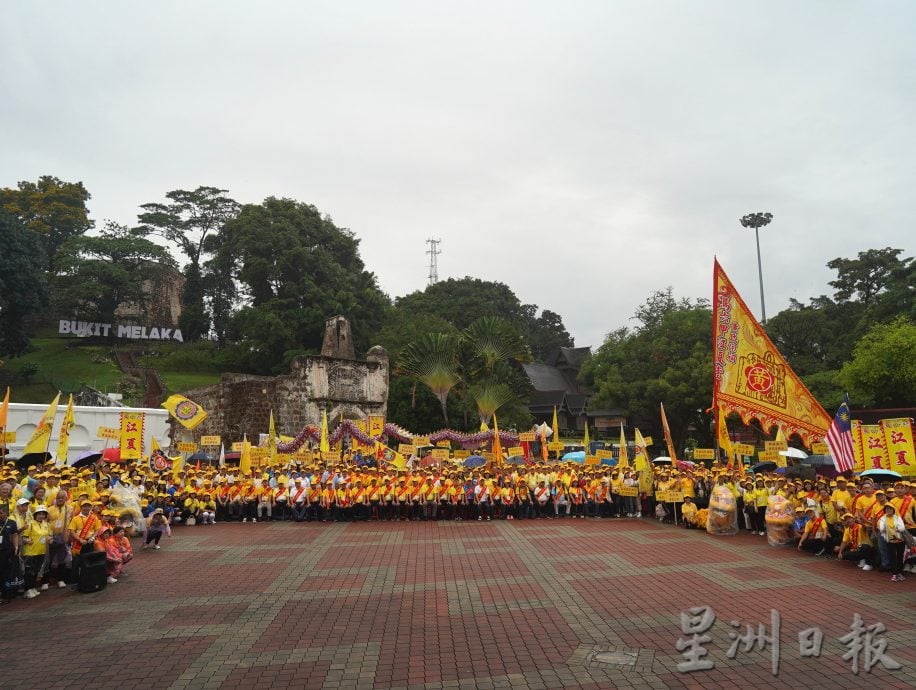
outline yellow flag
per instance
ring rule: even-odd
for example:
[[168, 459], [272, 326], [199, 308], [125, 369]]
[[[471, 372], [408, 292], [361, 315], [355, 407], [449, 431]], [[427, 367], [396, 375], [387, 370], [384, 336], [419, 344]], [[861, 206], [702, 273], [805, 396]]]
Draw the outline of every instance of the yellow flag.
[[22, 455], [27, 455], [33, 453], [45, 453], [51, 436], [53, 425], [56, 415], [61, 393], [58, 393], [47, 409], [27, 444], [23, 450]]
[[407, 461], [401, 454], [380, 442], [376, 441], [375, 449], [376, 457], [376, 461], [379, 469], [383, 469], [383, 462], [397, 469], [404, 469], [407, 465]]
[[487, 425], [484, 421], [481, 421], [481, 422], [479, 430], [481, 432], [485, 432], [489, 431], [489, 427]]
[[622, 469], [629, 467], [629, 461], [627, 447], [623, 426], [621, 422], [620, 429], [620, 436], [619, 449], [620, 449], [617, 466]]
[[170, 396], [161, 406], [168, 410], [173, 417], [187, 429], [193, 429], [206, 419], [208, 415], [198, 404], [183, 396], [178, 394]]
[[634, 428], [634, 466], [639, 471], [645, 471], [649, 469], [650, 465], [646, 447], [646, 443], [644, 438], [638, 428]]
[[251, 470], [251, 444], [247, 441], [247, 435], [243, 437], [242, 448], [240, 456], [239, 472], [242, 477], [247, 476]]
[[495, 412], [493, 413], [493, 435], [492, 450], [494, 462], [501, 466], [503, 460], [501, 442], [500, 443], [498, 424]]
[[723, 407], [719, 405], [717, 422], [716, 426], [717, 432], [718, 447], [724, 450], [728, 458], [728, 468], [732, 469], [734, 460], [734, 453], [726, 424], [726, 416]]
[[660, 403], [661, 419], [664, 435], [669, 455], [671, 458], [673, 466], [677, 461], [675, 448], [668, 423], [665, 412], [663, 403]]
[[585, 424], [583, 445], [584, 445], [585, 452], [587, 456], [590, 455], [590, 445], [589, 432], [587, 418], [586, 419]]
[[269, 450], [269, 460], [271, 465], [273, 464], [277, 453], [277, 442], [278, 442], [275, 425], [272, 409], [270, 413], [269, 424], [268, 446]]
[[[555, 405], [553, 409], [552, 429], [553, 433], [552, 440], [553, 443], [558, 444], [560, 443], [560, 439], [558, 425], [557, 409]], [[561, 450], [557, 449], [557, 459], [559, 459]]]
[[330, 452], [329, 436], [328, 429], [327, 412], [322, 413], [321, 431], [319, 445], [320, 452], [325, 453]]
[[73, 396], [70, 394], [67, 406], [59, 433], [56, 457], [57, 466], [66, 466], [69, 447], [70, 430], [75, 426], [75, 421], [73, 401]]
[[0, 405], [0, 447], [5, 447], [5, 434], [8, 422], [8, 412], [10, 392], [10, 387], [8, 386], [6, 390], [5, 396], [3, 401]]
[[788, 435], [797, 434], [808, 447], [825, 436], [832, 420], [794, 372], [755, 319], [718, 262], [714, 264], [713, 327], [713, 407], [724, 408], [724, 414], [738, 413], [745, 424], [756, 418], [765, 431], [781, 425]]

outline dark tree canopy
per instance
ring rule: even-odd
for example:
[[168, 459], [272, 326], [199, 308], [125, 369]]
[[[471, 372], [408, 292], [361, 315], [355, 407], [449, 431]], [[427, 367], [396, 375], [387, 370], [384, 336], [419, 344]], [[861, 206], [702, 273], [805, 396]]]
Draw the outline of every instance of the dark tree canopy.
[[16, 356], [24, 353], [30, 345], [27, 320], [47, 305], [47, 294], [44, 252], [39, 236], [25, 227], [23, 223], [13, 215], [0, 210], [0, 309], [0, 353]]
[[712, 314], [706, 300], [674, 300], [669, 289], [653, 293], [633, 316], [641, 323], [635, 330], [621, 329], [610, 334], [594, 355], [583, 367], [580, 378], [595, 394], [592, 405], [597, 408], [607, 407], [627, 410], [633, 421], [643, 432], [661, 438], [659, 403], [663, 403], [675, 443], [680, 448], [692, 426], [701, 438], [708, 428], [704, 411], [709, 404], [711, 380], [712, 352], [711, 342]]
[[340, 313], [351, 321], [356, 348], [365, 350], [372, 345], [373, 336], [381, 327], [389, 302], [378, 286], [374, 275], [366, 270], [359, 254], [359, 241], [351, 231], [339, 228], [313, 206], [292, 200], [269, 197], [261, 204], [243, 206], [237, 217], [227, 223], [221, 233], [215, 261], [232, 270], [246, 303], [234, 317], [230, 336], [243, 341], [261, 366], [254, 369], [276, 368], [289, 358], [286, 353], [320, 350], [326, 318]]
[[575, 343], [563, 324], [561, 315], [546, 309], [538, 316], [538, 306], [529, 304], [523, 304], [509, 287], [502, 283], [466, 277], [461, 279], [451, 278], [397, 299], [395, 306], [397, 311], [414, 316], [425, 315], [444, 320], [457, 330], [463, 330], [480, 317], [499, 317], [515, 325], [528, 342], [533, 358], [544, 360], [557, 346], [571, 347]]
[[63, 181], [53, 176], [41, 176], [37, 182], [20, 181], [15, 189], [6, 188], [0, 189], [0, 208], [16, 217], [39, 238], [43, 253], [45, 271], [50, 275], [56, 274], [58, 266], [58, 255], [63, 244], [69, 239], [85, 233], [95, 225], [88, 217], [86, 203], [91, 196], [81, 182], [73, 183]]
[[82, 318], [93, 321], [112, 322], [119, 304], [135, 304], [144, 307], [147, 297], [143, 285], [145, 280], [155, 280], [158, 276], [158, 265], [175, 268], [175, 262], [165, 248], [147, 239], [144, 229], [132, 229], [109, 221], [97, 236], [84, 235], [72, 238], [61, 248], [60, 263], [62, 274], [58, 277], [58, 306]]

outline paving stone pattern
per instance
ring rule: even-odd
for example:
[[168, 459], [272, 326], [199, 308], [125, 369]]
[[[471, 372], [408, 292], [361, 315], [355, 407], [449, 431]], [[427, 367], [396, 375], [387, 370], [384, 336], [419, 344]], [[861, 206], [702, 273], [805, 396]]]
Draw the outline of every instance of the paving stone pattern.
[[[768, 546], [762, 536], [714, 537], [645, 520], [556, 520], [482, 523], [238, 524], [177, 528], [160, 551], [138, 551], [126, 577], [100, 594], [86, 595], [51, 590], [30, 601], [19, 599], [0, 610], [0, 688], [186, 689], [190, 688], [781, 688], [916, 688], [916, 575], [902, 583], [890, 583], [888, 575]], [[887, 654], [903, 668], [853, 672], [839, 638], [848, 632], [855, 612], [868, 624], [884, 623]], [[718, 616], [705, 647], [715, 668], [691, 673], [678, 672], [681, 611], [710, 605]], [[769, 622], [772, 607], [781, 613], [779, 676], [771, 674], [771, 647], [726, 656], [737, 628]], [[814, 625], [825, 634], [820, 658], [802, 658], [797, 633]]]

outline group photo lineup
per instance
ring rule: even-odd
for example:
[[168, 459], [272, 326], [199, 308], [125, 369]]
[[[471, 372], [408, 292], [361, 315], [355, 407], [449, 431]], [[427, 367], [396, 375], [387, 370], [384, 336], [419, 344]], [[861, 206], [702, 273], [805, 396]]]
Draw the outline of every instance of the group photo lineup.
[[[57, 5], [42, 0], [10, 9], [0, 27], [7, 146], [0, 160], [0, 623], [0, 687], [15, 690], [45, 686], [123, 690], [555, 688], [916, 687], [916, 274], [912, 160], [903, 153], [916, 115], [910, 73], [916, 8], [897, 0], [879, 8], [818, 1], [803, 6], [738, 3], [496, 3], [201, 3]], [[63, 642], [78, 662], [55, 663], [53, 648]]]

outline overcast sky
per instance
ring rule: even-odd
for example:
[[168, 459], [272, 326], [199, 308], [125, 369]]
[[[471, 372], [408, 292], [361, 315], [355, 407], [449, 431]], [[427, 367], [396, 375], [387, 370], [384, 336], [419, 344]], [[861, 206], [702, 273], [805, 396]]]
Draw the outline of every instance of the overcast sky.
[[363, 260], [392, 298], [426, 287], [426, 238], [442, 238], [439, 278], [470, 276], [506, 282], [522, 300], [560, 313], [578, 345], [599, 345], [607, 332], [622, 325], [651, 291], [672, 285], [677, 296], [709, 297], [715, 254], [759, 317], [754, 232], [741, 228], [737, 218], [751, 211], [771, 211], [775, 219], [761, 234], [768, 315], [774, 315], [793, 297], [805, 299], [830, 291], [827, 260], [889, 245], [914, 253], [916, 80], [916, 2], [748, 2], [696, 0], [691, 2], [396, 2], [38, 2], [4, 2], [0, 31], [0, 187], [48, 174], [87, 185], [92, 218], [134, 223], [139, 204], [160, 200], [169, 189], [220, 186], [240, 201], [257, 203], [270, 194], [309, 202], [360, 237]]

